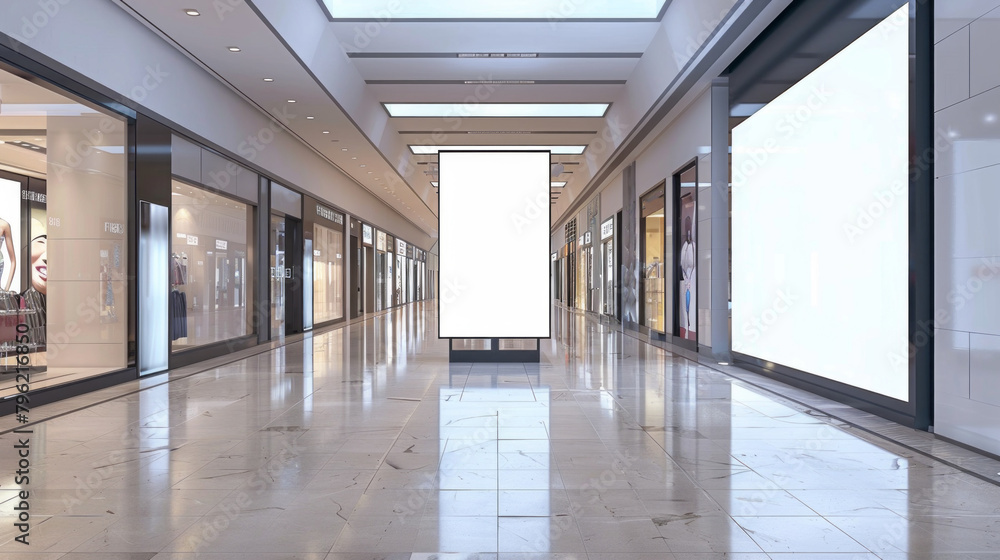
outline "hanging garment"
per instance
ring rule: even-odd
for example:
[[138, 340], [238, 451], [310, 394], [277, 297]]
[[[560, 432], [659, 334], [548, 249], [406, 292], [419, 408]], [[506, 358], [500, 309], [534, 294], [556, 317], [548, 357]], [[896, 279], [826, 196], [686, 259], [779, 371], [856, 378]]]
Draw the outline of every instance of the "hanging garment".
[[170, 295], [170, 322], [171, 340], [175, 340], [187, 337], [187, 321], [186, 294], [177, 290], [173, 290]]
[[171, 259], [170, 280], [170, 284], [176, 286], [185, 284], [185, 275], [179, 257], [175, 256]]

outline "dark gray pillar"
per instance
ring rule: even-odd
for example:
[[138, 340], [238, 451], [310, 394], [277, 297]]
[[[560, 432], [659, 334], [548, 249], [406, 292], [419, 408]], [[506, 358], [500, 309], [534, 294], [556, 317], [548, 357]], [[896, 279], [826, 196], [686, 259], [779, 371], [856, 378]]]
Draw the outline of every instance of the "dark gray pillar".
[[730, 177], [729, 90], [729, 78], [716, 78], [711, 84], [711, 142], [712, 202], [711, 206], [712, 250], [711, 316], [712, 354], [715, 359], [727, 362], [731, 361], [731, 335], [729, 305], [730, 253]]

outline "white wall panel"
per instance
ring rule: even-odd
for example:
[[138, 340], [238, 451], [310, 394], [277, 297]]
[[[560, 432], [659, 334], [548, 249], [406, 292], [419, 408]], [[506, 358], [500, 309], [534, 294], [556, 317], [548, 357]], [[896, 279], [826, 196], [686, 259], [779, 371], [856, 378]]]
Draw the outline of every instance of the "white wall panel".
[[[1000, 202], [1000, 87], [1000, 75], [996, 63], [1000, 19], [999, 0], [971, 0], [964, 2], [939, 2], [936, 6], [936, 46], [935, 107], [945, 107], [935, 113], [935, 128], [938, 132], [935, 191], [935, 380], [934, 427], [937, 434], [995, 453], [1000, 453], [1000, 312]], [[957, 99], [955, 92], [964, 88], [963, 77], [972, 85], [967, 99]], [[969, 61], [968, 75], [964, 74], [965, 61]]]
[[[972, 23], [967, 29], [969, 45], [963, 54], [965, 59], [970, 62], [970, 95], [976, 95], [990, 89], [1000, 86], [1000, 67], [997, 63], [996, 55], [1000, 50], [1000, 7], [986, 14]], [[963, 62], [962, 58], [958, 58], [954, 61], [948, 61], [942, 65], [935, 65], [935, 72], [945, 72], [940, 76], [944, 81], [950, 78], [948, 73], [953, 64], [959, 65]], [[962, 30], [955, 35], [962, 36]], [[945, 44], [944, 40], [938, 47]]]
[[964, 27], [952, 35], [938, 43], [935, 49], [935, 70], [937, 77], [935, 81], [934, 105], [936, 111], [968, 98], [970, 94], [970, 64], [969, 47], [970, 33], [968, 27]]

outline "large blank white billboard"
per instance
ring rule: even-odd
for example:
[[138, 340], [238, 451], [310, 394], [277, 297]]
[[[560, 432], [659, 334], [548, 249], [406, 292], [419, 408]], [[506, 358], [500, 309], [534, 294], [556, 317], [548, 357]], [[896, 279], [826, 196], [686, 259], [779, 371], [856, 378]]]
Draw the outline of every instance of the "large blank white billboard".
[[549, 270], [550, 206], [550, 152], [441, 152], [439, 156], [439, 268], [439, 336], [443, 338], [548, 338], [550, 334]]
[[908, 133], [909, 129], [908, 8], [903, 7], [733, 130], [733, 263], [732, 326], [734, 351], [904, 401], [908, 401]]

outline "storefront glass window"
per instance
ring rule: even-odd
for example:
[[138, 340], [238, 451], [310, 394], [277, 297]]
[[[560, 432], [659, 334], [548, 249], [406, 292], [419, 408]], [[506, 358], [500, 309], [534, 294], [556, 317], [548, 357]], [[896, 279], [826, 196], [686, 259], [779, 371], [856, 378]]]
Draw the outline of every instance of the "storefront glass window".
[[2, 100], [0, 111], [0, 399], [16, 393], [17, 346], [26, 348], [33, 388], [51, 386], [125, 368], [129, 365], [128, 250], [127, 189], [128, 151], [125, 120], [35, 81], [30, 82], [0, 69]]
[[641, 198], [642, 261], [643, 266], [641, 277], [642, 296], [641, 317], [642, 324], [654, 331], [665, 332], [666, 326], [664, 322], [664, 297], [666, 269], [664, 265], [664, 237], [665, 233], [664, 204], [664, 186], [660, 185]]
[[675, 203], [676, 221], [675, 225], [677, 248], [677, 265], [676, 269], [677, 287], [675, 308], [677, 317], [675, 332], [683, 339], [697, 341], [697, 331], [698, 300], [697, 291], [697, 267], [698, 263], [697, 248], [697, 167], [693, 165], [675, 177], [677, 199]]
[[174, 181], [172, 187], [172, 244], [170, 268], [170, 306], [172, 350], [177, 351], [242, 337], [252, 333], [251, 315], [253, 270], [248, 251], [253, 210], [249, 205], [179, 181]]
[[314, 313], [316, 323], [342, 319], [344, 315], [343, 289], [344, 281], [344, 262], [343, 258], [344, 236], [342, 231], [315, 224], [314, 229]]

